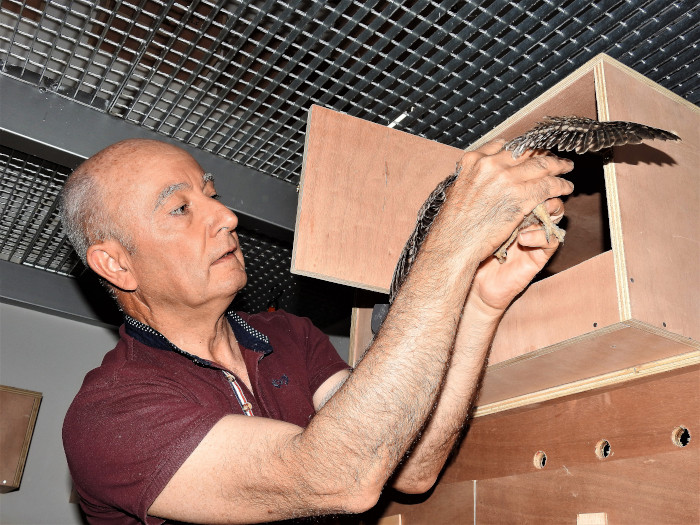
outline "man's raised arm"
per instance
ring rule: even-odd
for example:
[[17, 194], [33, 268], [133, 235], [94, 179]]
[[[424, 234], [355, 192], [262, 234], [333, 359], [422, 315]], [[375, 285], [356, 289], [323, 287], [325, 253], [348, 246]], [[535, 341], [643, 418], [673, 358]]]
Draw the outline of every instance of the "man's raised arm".
[[510, 234], [526, 214], [542, 201], [572, 192], [572, 185], [556, 176], [570, 171], [572, 163], [551, 156], [514, 160], [497, 141], [464, 156], [462, 174], [455, 183], [377, 337], [352, 375], [303, 430], [287, 423], [260, 418], [227, 415], [215, 425], [166, 486], [150, 508], [149, 514], [182, 521], [216, 523], [255, 523], [313, 514], [363, 511], [375, 505], [383, 487], [427, 421], [445, 378], [460, 318], [476, 269]]

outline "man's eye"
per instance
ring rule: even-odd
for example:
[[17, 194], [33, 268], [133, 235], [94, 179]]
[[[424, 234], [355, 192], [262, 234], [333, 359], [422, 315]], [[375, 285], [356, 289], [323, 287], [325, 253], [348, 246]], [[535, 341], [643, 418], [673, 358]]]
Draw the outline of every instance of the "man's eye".
[[171, 215], [184, 215], [188, 207], [188, 205], [187, 204], [183, 204], [183, 205], [171, 211]]
[[215, 193], [216, 194], [211, 195], [211, 198], [216, 200], [220, 200], [221, 198], [221, 196], [220, 195]]

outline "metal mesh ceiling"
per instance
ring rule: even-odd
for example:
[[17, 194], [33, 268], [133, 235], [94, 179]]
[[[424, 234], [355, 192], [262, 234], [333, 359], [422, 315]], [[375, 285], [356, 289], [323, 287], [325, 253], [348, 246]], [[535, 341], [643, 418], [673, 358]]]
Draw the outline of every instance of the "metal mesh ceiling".
[[[115, 117], [175, 139], [292, 184], [299, 183], [307, 110], [314, 103], [458, 147], [465, 147], [597, 54], [603, 51], [693, 103], [700, 103], [700, 8], [695, 1], [603, 0], [594, 3], [580, 0], [466, 1], [390, 0], [256, 0], [252, 1], [118, 0], [28, 1], [3, 0], [0, 10], [0, 65], [2, 73]], [[70, 275], [80, 271], [56, 221], [55, 198], [69, 170], [6, 148], [1, 151], [2, 173], [0, 238], [3, 242], [0, 258]], [[252, 272], [260, 253], [260, 280], [252, 275], [249, 300], [252, 309], [300, 291], [288, 279], [289, 245], [243, 233]], [[253, 300], [255, 286], [266, 293]]]
[[170, 0], [91, 1], [83, 0], [56, 2], [3, 0], [0, 40], [4, 72], [31, 81], [100, 110], [296, 184], [299, 179], [306, 114], [312, 102], [386, 125], [405, 114], [401, 129], [461, 148], [476, 139], [597, 53], [605, 52], [693, 102], [698, 102], [698, 26], [699, 6], [691, 1], [527, 1], [358, 1], [266, 0], [225, 2]]

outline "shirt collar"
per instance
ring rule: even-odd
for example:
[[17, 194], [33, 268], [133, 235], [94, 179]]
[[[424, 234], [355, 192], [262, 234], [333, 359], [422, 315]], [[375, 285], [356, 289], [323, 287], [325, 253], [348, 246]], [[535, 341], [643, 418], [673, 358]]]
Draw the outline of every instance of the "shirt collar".
[[[174, 351], [190, 359], [197, 364], [203, 366], [215, 366], [212, 362], [189, 353], [176, 346], [161, 333], [147, 325], [125, 314], [125, 330], [127, 334], [145, 345], [159, 349]], [[265, 356], [274, 351], [268, 337], [250, 325], [235, 311], [231, 310], [226, 313], [226, 317], [238, 342], [245, 347], [260, 353]]]

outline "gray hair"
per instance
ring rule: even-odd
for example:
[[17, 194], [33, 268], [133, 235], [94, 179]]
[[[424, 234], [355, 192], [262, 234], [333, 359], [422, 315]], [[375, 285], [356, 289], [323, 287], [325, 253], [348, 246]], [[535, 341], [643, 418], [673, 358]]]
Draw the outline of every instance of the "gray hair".
[[67, 180], [60, 197], [60, 216], [65, 232], [81, 261], [87, 266], [87, 252], [89, 247], [97, 243], [112, 239], [117, 240], [128, 252], [133, 252], [134, 248], [131, 236], [119, 228], [110, 213], [106, 204], [105, 190], [96, 177], [92, 176], [85, 170], [79, 167]]

